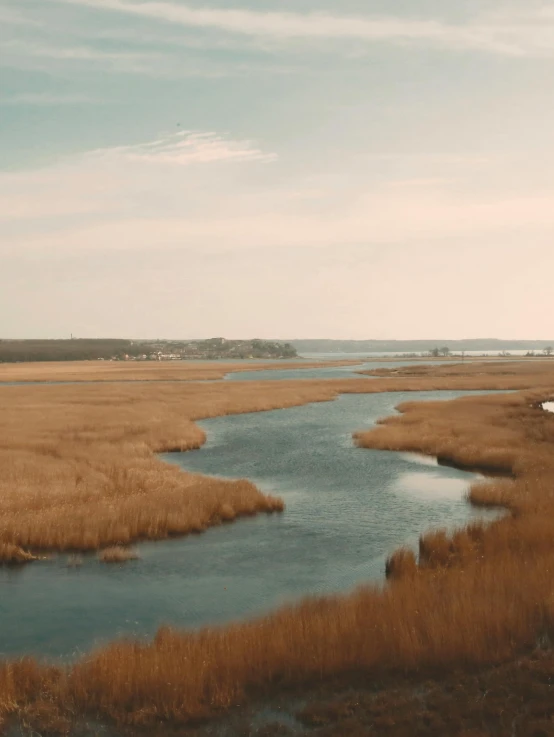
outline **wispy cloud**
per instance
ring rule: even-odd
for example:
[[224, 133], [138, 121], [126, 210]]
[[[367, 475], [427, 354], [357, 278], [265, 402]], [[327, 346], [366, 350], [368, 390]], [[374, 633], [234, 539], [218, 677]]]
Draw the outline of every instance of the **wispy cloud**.
[[[108, 217], [114, 212], [126, 211], [126, 207], [143, 212], [154, 202], [163, 208], [177, 198], [181, 210], [183, 197], [191, 202], [201, 176], [207, 177], [213, 196], [217, 183], [227, 175], [233, 183], [240, 174], [241, 165], [264, 164], [276, 161], [277, 155], [262, 151], [253, 141], [235, 139], [213, 132], [183, 131], [175, 134], [162, 136], [156, 140], [129, 146], [106, 147], [66, 158], [50, 166], [32, 171], [0, 172], [0, 223], [20, 221], [29, 225], [37, 221], [95, 213]], [[144, 200], [145, 191], [151, 194]]]
[[[155, 78], [191, 78], [196, 77], [217, 79], [222, 77], [269, 73], [274, 74], [289, 74], [295, 72], [294, 68], [279, 63], [254, 65], [234, 60], [230, 64], [207, 58], [199, 58], [182, 53], [189, 45], [175, 38], [166, 43], [162, 33], [157, 39], [153, 36], [142, 40], [147, 44], [136, 45], [133, 50], [111, 50], [97, 47], [94, 42], [103, 37], [117, 39], [120, 34], [125, 39], [137, 43], [142, 39], [139, 33], [99, 33], [80, 30], [78, 35], [80, 41], [68, 44], [67, 38], [71, 33], [62, 38], [51, 38], [44, 34], [37, 38], [11, 38], [0, 41], [0, 53], [4, 67], [43, 70], [46, 62], [50, 68], [64, 67], [77, 64], [85, 68], [106, 70], [127, 74], [135, 74]], [[45, 26], [42, 31], [52, 31], [51, 27]], [[197, 42], [196, 47], [202, 48], [204, 44]], [[150, 44], [157, 44], [155, 49], [149, 48]], [[159, 51], [160, 43], [164, 48]], [[34, 104], [42, 104], [37, 100]]]
[[76, 61], [83, 60], [131, 60], [133, 61], [145, 59], [145, 53], [139, 52], [106, 51], [86, 46], [77, 46], [55, 45], [35, 43], [28, 41], [23, 41], [16, 39], [10, 39], [2, 43], [2, 47], [7, 51], [39, 57], [46, 57], [54, 59], [64, 59]]
[[201, 8], [167, 2], [134, 2], [130, 0], [53, 0], [61, 2], [140, 17], [191, 28], [212, 29], [243, 36], [262, 37], [277, 40], [310, 39], [333, 40], [355, 40], [372, 42], [418, 43], [436, 47], [456, 49], [471, 49], [506, 55], [554, 55], [554, 12], [547, 6], [526, 12], [516, 11], [477, 16], [466, 23], [450, 24], [431, 19], [418, 20], [396, 17], [351, 16], [321, 12], [304, 13]]
[[92, 104], [97, 103], [99, 101], [85, 95], [71, 94], [30, 93], [29, 93], [20, 93], [9, 96], [0, 97], [0, 105], [10, 105], [47, 106], [71, 105]]
[[457, 181], [454, 179], [450, 179], [442, 177], [422, 177], [420, 178], [416, 178], [397, 180], [386, 182], [385, 187], [396, 188], [401, 188], [412, 189], [441, 187]]
[[368, 154], [367, 158], [376, 161], [411, 163], [420, 165], [423, 161], [427, 164], [435, 164], [454, 167], [459, 166], [477, 166], [490, 164], [494, 157], [488, 156], [465, 154], [438, 153], [425, 151], [419, 152], [381, 152]]
[[170, 57], [164, 53], [144, 51], [112, 51], [95, 48], [87, 45], [69, 46], [62, 43], [57, 44], [41, 42], [34, 40], [8, 39], [0, 43], [3, 64], [8, 67], [41, 68], [36, 60], [49, 60], [53, 62], [95, 65], [99, 68], [156, 76], [170, 61]]
[[100, 149], [87, 154], [88, 158], [103, 159], [121, 158], [131, 161], [184, 166], [195, 164], [207, 164], [219, 162], [254, 162], [269, 163], [277, 159], [275, 154], [263, 152], [250, 141], [238, 141], [226, 138], [213, 132], [202, 132], [183, 131], [148, 143], [129, 146]]
[[8, 25], [20, 25], [39, 26], [40, 24], [38, 21], [26, 15], [12, 9], [4, 8], [0, 8], [0, 23], [5, 26]]

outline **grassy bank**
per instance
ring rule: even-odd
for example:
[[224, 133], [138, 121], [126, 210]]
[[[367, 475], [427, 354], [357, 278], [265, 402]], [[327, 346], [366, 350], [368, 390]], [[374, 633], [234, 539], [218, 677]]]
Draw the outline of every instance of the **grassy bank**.
[[285, 382], [159, 383], [87, 384], [1, 387], [0, 418], [0, 545], [18, 546], [23, 553], [38, 551], [83, 551], [205, 530], [210, 526], [244, 515], [283, 509], [281, 501], [264, 495], [246, 480], [232, 482], [189, 474], [160, 461], [155, 453], [200, 448], [206, 437], [195, 422], [203, 418], [303, 405], [310, 402], [332, 400], [341, 393], [361, 393], [442, 389], [514, 389], [554, 382], [549, 363], [547, 374], [536, 363], [537, 371], [501, 375], [437, 377], [369, 381], [365, 379]]
[[[14, 486], [34, 483], [31, 509], [27, 495], [12, 493], [8, 519], [13, 540], [43, 537], [63, 546], [71, 539], [76, 514], [82, 531], [106, 538], [107, 522], [92, 515], [106, 495], [92, 493], [102, 468], [119, 467], [110, 490], [111, 519], [132, 532], [123, 499], [133, 496], [133, 510], [146, 524], [149, 515], [163, 520], [152, 537], [168, 534], [166, 496], [156, 493], [161, 477], [149, 482], [148, 463], [171, 475], [181, 505], [198, 496], [205, 479], [186, 475], [155, 460], [153, 450], [196, 446], [204, 439], [194, 421], [203, 417], [330, 400], [339, 393], [447, 389], [520, 389], [518, 394], [468, 398], [442, 403], [406, 403], [403, 414], [356, 438], [360, 446], [430, 453], [460, 465], [498, 467], [514, 476], [479, 484], [470, 491], [474, 503], [505, 505], [512, 513], [488, 526], [476, 523], [451, 535], [436, 532], [422, 536], [419, 562], [404, 553], [388, 586], [362, 588], [348, 596], [309, 600], [255, 621], [195, 633], [162, 629], [150, 645], [121, 641], [93, 653], [67, 670], [43, 667], [30, 660], [0, 666], [0, 715], [18, 714], [26, 722], [53, 732], [67, 730], [75, 714], [86, 712], [127, 725], [182, 724], [218, 714], [253, 697], [335, 678], [346, 684], [354, 677], [380, 677], [385, 673], [472, 666], [502, 661], [548, 640], [554, 629], [554, 416], [536, 408], [537, 401], [554, 396], [554, 368], [534, 362], [534, 371], [505, 364], [497, 375], [488, 369], [477, 373], [367, 381], [287, 382], [283, 384], [38, 387], [7, 389], [1, 413], [3, 462], [12, 459], [12, 479], [0, 491], [2, 505]], [[60, 472], [78, 467], [83, 478], [68, 489], [74, 506], [68, 510]], [[232, 499], [232, 488], [222, 482], [220, 501]], [[131, 474], [141, 457], [145, 464]]]
[[269, 370], [305, 369], [359, 365], [362, 361], [351, 361], [310, 362], [290, 361], [259, 363], [240, 362], [152, 361], [73, 361], [63, 362], [0, 363], [0, 383], [5, 382], [86, 382], [171, 381], [191, 381], [218, 380], [233, 372], [247, 372]]

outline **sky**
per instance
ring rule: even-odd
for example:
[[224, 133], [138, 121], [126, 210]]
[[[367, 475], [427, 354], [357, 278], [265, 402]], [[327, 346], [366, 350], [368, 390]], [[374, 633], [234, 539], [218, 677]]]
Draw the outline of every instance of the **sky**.
[[554, 1], [516, 0], [191, 0], [0, 0], [0, 338], [86, 337], [173, 338], [223, 337], [398, 339], [445, 337], [553, 338], [554, 206]]

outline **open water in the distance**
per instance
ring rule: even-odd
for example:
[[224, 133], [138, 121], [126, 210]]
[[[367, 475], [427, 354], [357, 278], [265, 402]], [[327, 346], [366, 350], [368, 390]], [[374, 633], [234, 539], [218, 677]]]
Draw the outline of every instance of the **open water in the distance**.
[[[368, 379], [375, 378], [359, 372], [363, 371], [384, 368], [399, 368], [404, 366], [421, 365], [422, 361], [405, 360], [370, 362], [366, 362], [362, 360], [359, 365], [331, 366], [319, 368], [304, 369], [298, 368], [268, 369], [251, 372], [234, 372], [226, 375], [225, 380], [236, 381], [250, 381], [312, 379], [345, 379], [349, 378]], [[439, 361], [433, 364], [443, 363]], [[288, 362], [290, 367], [293, 363]]]
[[198, 451], [163, 456], [168, 461], [201, 473], [253, 479], [263, 490], [281, 495], [288, 506], [284, 514], [251, 518], [209, 530], [202, 535], [138, 546], [141, 559], [122, 566], [105, 566], [89, 555], [80, 568], [68, 568], [66, 555], [18, 569], [0, 568], [0, 656], [34, 653], [69, 658], [120, 635], [150, 636], [164, 622], [190, 628], [258, 614], [307, 595], [347, 591], [364, 582], [383, 580], [385, 556], [401, 544], [416, 544], [419, 533], [433, 527], [462, 525], [478, 513], [465, 502], [464, 493], [474, 476], [405, 454], [357, 449], [352, 444], [352, 432], [370, 426], [380, 417], [392, 414], [396, 405], [405, 400], [454, 398], [463, 392], [425, 392], [342, 396], [336, 401], [289, 409], [212, 419], [201, 423], [208, 435], [208, 443]]

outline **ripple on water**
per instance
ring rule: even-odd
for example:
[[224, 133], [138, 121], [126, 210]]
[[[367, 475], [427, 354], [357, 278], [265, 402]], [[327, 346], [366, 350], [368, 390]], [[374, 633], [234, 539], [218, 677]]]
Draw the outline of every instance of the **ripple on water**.
[[15, 570], [0, 569], [0, 622], [0, 654], [14, 655], [26, 652], [69, 657], [122, 634], [150, 637], [163, 622], [192, 628], [262, 613], [305, 595], [347, 591], [366, 581], [382, 581], [386, 555], [401, 544], [417, 544], [419, 533], [433, 527], [462, 525], [476, 516], [492, 516], [469, 507], [463, 495], [475, 475], [439, 465], [409, 454], [359, 449], [351, 442], [352, 433], [393, 412], [396, 405], [407, 399], [450, 399], [462, 392], [344, 395], [336, 401], [289, 409], [212, 419], [201, 423], [209, 439], [201, 450], [163, 456], [166, 460], [195, 472], [253, 479], [265, 491], [282, 495], [288, 507], [284, 515], [260, 516], [215, 528], [202, 535], [139, 545], [141, 559], [122, 566], [104, 566], [92, 556], [84, 556], [80, 568], [68, 568], [66, 555]]

